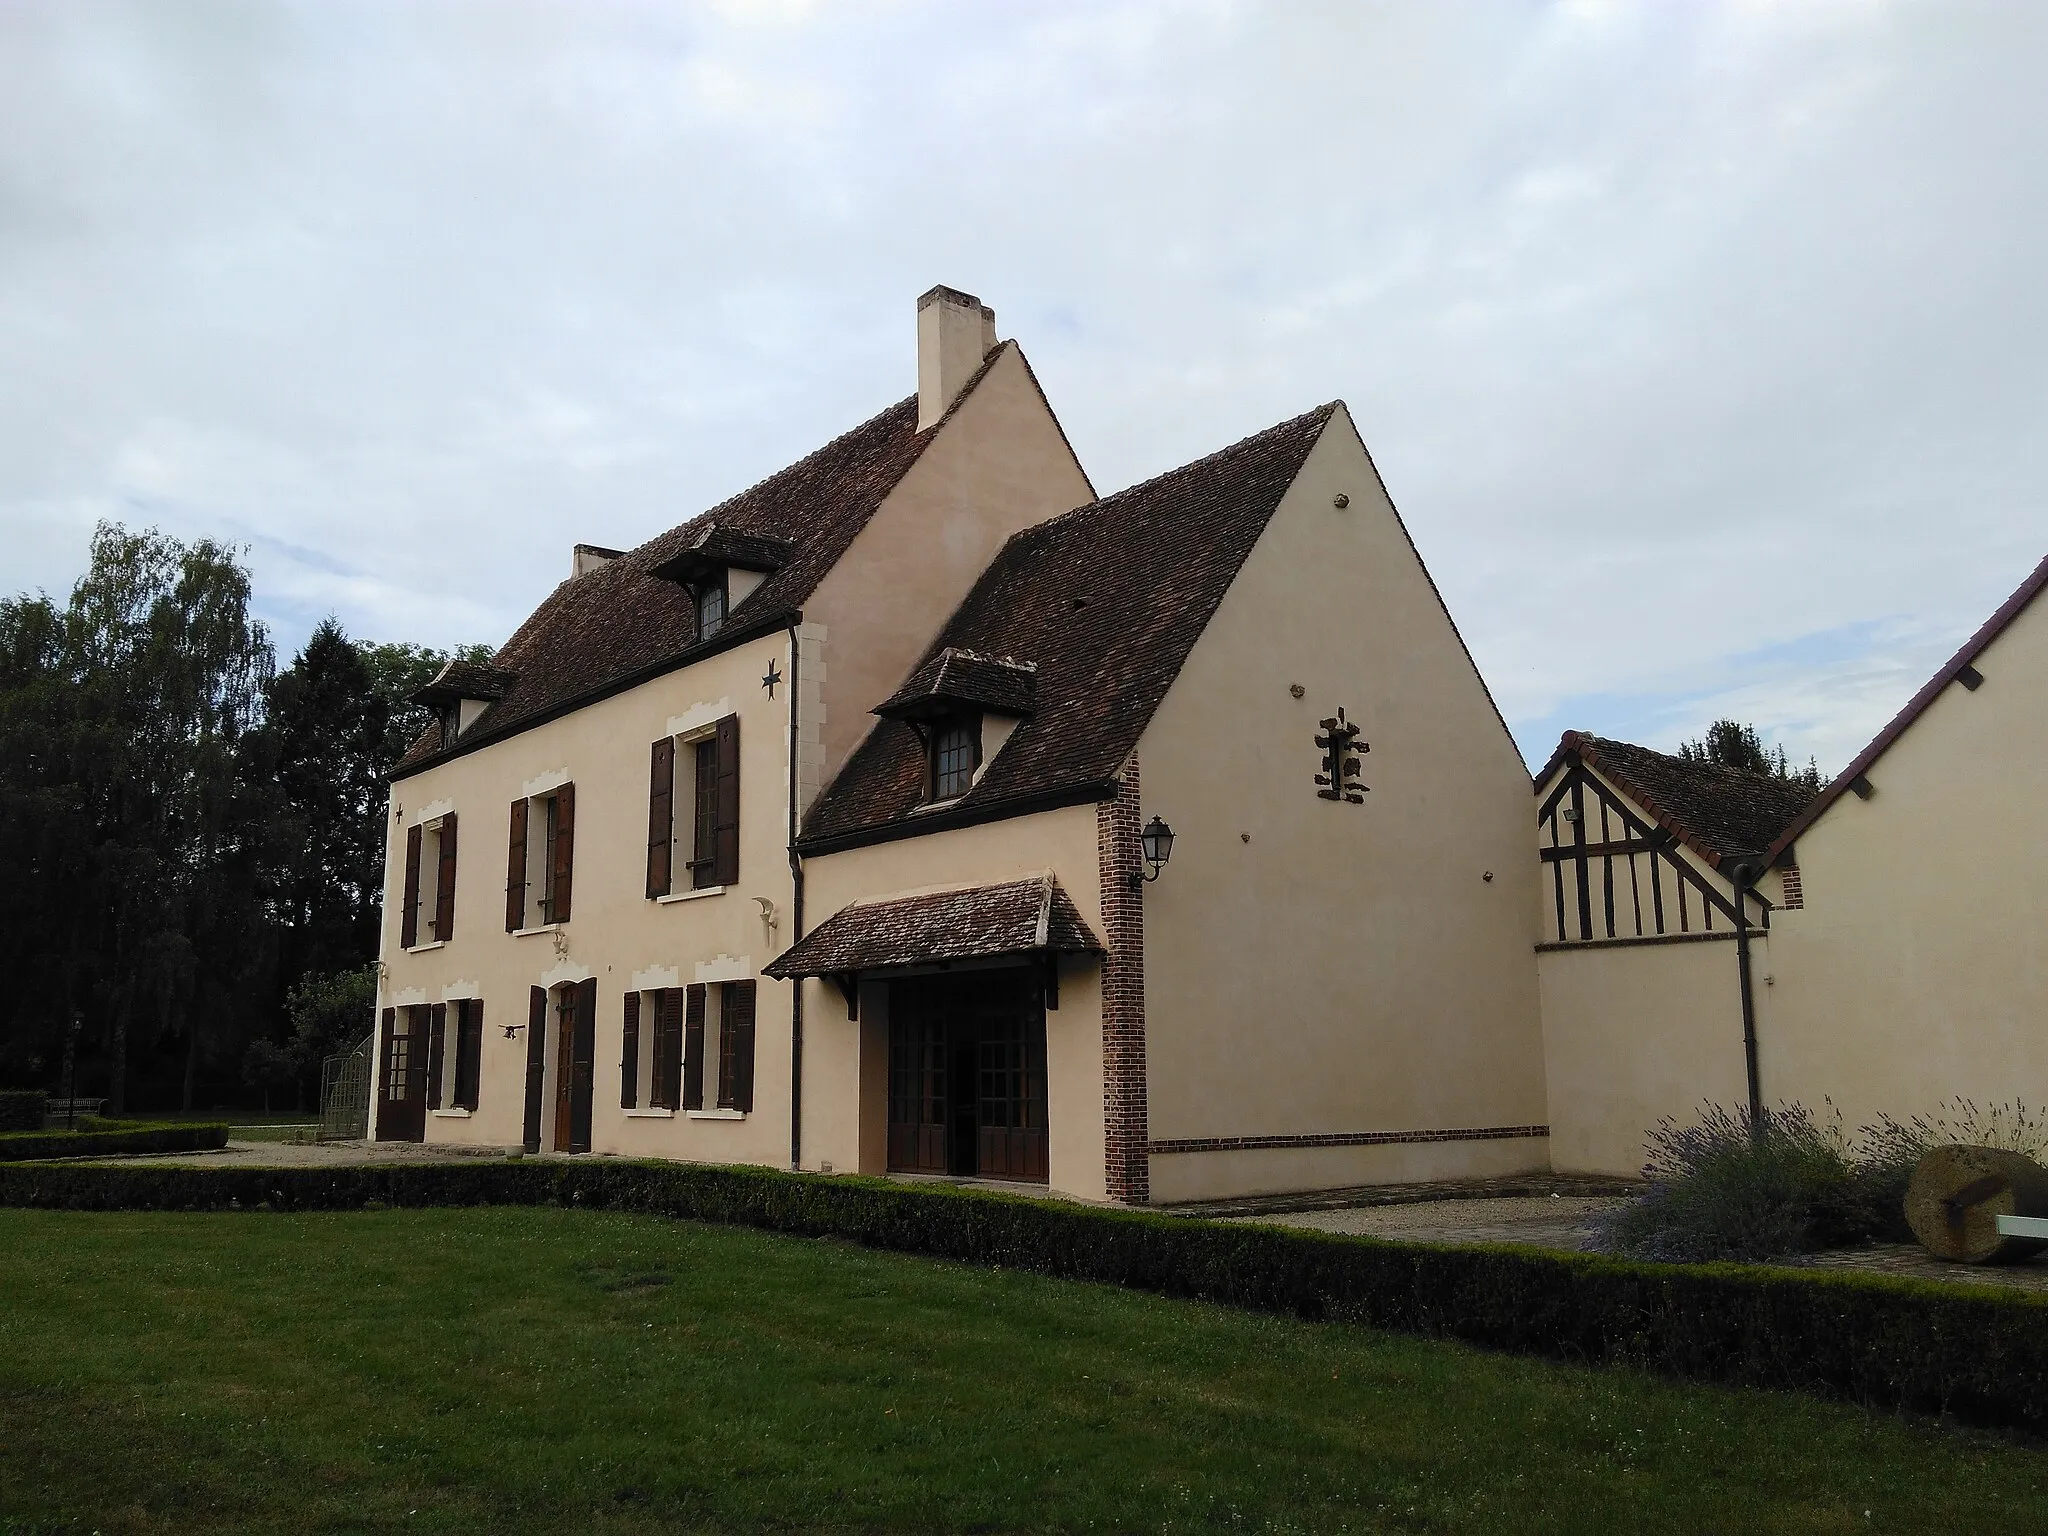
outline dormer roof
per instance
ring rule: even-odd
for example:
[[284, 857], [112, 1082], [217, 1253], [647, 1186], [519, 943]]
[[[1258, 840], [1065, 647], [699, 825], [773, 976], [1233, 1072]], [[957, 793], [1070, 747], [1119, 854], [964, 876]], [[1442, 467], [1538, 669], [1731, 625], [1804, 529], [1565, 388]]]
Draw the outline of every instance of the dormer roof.
[[1033, 713], [1036, 699], [1036, 664], [950, 646], [939, 649], [918, 666], [898, 691], [871, 712], [881, 717], [901, 720], [926, 719], [971, 710], [1021, 717]]
[[690, 586], [709, 576], [730, 569], [767, 573], [778, 571], [788, 564], [796, 548], [794, 540], [741, 530], [700, 519], [701, 529], [687, 543], [649, 565], [649, 575]]
[[410, 695], [410, 701], [432, 708], [445, 708], [465, 701], [495, 703], [501, 701], [517, 682], [519, 674], [495, 664], [456, 659], [446, 663], [433, 679]]

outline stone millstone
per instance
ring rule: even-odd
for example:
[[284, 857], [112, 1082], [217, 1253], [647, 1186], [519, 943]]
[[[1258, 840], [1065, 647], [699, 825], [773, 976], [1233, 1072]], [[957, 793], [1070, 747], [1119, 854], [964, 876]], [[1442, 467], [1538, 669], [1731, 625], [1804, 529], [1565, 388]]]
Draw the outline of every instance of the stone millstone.
[[2048, 1216], [2048, 1170], [2021, 1153], [1992, 1148], [1954, 1145], [1934, 1148], [1923, 1156], [1910, 1179], [1904, 1203], [1905, 1218], [1922, 1245], [1937, 1258], [1971, 1264], [2011, 1262], [2048, 1249], [2048, 1240], [2001, 1236], [1995, 1224], [1998, 1215]]

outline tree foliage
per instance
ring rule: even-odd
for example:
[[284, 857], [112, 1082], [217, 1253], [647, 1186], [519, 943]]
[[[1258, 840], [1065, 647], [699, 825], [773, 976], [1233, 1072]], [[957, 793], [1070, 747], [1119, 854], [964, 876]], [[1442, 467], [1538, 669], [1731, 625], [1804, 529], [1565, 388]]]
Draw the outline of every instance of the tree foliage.
[[1680, 744], [1678, 755], [1684, 761], [1705, 763], [1755, 773], [1804, 784], [1817, 794], [1823, 782], [1813, 758], [1804, 768], [1793, 768], [1782, 745], [1767, 749], [1754, 726], [1724, 718], [1711, 723], [1704, 738]]
[[61, 608], [41, 593], [0, 599], [0, 915], [18, 958], [16, 984], [0, 996], [0, 1082], [57, 1089], [68, 1039], [78, 1047], [78, 1092], [104, 1094], [118, 1114], [133, 1082], [148, 1099], [192, 1104], [199, 1081], [304, 1089], [318, 1076], [317, 1044], [336, 1038], [339, 1025], [302, 1026], [300, 993], [344, 996], [367, 1025], [377, 947], [388, 770], [421, 726], [405, 697], [448, 658], [421, 646], [358, 646], [330, 618], [281, 674], [265, 627], [251, 615], [251, 579], [231, 548], [103, 523], [93, 534], [89, 567]]

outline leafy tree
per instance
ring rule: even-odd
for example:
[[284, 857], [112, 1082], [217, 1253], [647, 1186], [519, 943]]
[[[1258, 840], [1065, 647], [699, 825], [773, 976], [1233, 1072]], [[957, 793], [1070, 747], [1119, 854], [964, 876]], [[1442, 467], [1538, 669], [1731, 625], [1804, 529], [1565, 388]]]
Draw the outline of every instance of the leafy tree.
[[1710, 725], [1703, 740], [1698, 739], [1680, 744], [1678, 755], [1682, 760], [1732, 768], [1804, 784], [1817, 794], [1823, 781], [1812, 758], [1804, 768], [1792, 769], [1782, 744], [1773, 749], [1766, 748], [1754, 726], [1723, 718]]
[[4, 815], [14, 823], [47, 811], [50, 831], [0, 853], [17, 900], [51, 905], [32, 959], [56, 981], [22, 1003], [37, 1062], [78, 1010], [91, 1005], [105, 1030], [107, 1097], [114, 1114], [126, 1107], [132, 1037], [145, 1030], [151, 1047], [174, 1047], [183, 1055], [183, 1098], [189, 1103], [201, 1057], [241, 1024], [239, 1004], [267, 955], [256, 891], [256, 852], [268, 796], [251, 775], [250, 738], [260, 727], [274, 660], [265, 630], [249, 615], [250, 581], [231, 550], [205, 539], [190, 544], [106, 522], [93, 533], [90, 565], [61, 614], [44, 598], [13, 599], [0, 622], [7, 659], [0, 713], [0, 764], [5, 764]]

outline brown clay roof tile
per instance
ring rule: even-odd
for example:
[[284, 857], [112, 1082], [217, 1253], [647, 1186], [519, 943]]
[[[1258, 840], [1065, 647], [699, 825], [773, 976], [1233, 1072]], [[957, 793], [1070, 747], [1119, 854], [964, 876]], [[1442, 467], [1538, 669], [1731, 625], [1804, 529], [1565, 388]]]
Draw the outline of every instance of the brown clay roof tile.
[[864, 971], [890, 967], [1045, 951], [1064, 953], [1101, 953], [1103, 947], [1054, 877], [1048, 874], [1024, 880], [851, 905], [834, 914], [763, 970], [763, 974], [783, 979]]
[[[947, 647], [1037, 665], [1035, 712], [1023, 720], [954, 810], [965, 815], [1006, 814], [1066, 793], [1084, 799], [1117, 774], [1336, 408], [1333, 402], [1176, 470], [1019, 533], [1006, 544], [950, 619], [913, 678]], [[908, 724], [884, 719], [871, 730], [806, 818], [804, 842], [837, 846], [873, 835], [898, 835], [915, 821], [924, 786], [923, 747]]]
[[1813, 800], [1815, 792], [1802, 782], [1677, 757], [1639, 746], [1568, 730], [1550, 764], [1536, 776], [1538, 791], [1553, 778], [1557, 764], [1572, 753], [1601, 772], [1647, 811], [1654, 820], [1717, 868], [1723, 858], [1737, 853], [1758, 854], [1768, 847], [1775, 835]]

